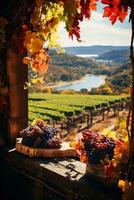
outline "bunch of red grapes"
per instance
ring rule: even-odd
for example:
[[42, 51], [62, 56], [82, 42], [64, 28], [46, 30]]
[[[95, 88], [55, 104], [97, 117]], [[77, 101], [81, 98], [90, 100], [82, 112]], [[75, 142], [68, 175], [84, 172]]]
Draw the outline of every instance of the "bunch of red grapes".
[[23, 129], [20, 133], [22, 137], [22, 144], [30, 147], [43, 148], [59, 148], [61, 143], [61, 141], [60, 139], [56, 137], [56, 129], [51, 126], [46, 126], [44, 122], [42, 121], [37, 121], [36, 124], [30, 126], [25, 129]]
[[114, 153], [115, 143], [114, 139], [110, 138], [107, 137], [96, 132], [94, 132], [89, 129], [83, 131], [83, 136], [82, 141], [84, 145], [84, 151], [85, 151], [88, 158], [89, 163], [94, 164], [100, 164], [100, 161], [103, 161], [107, 159], [110, 160], [113, 158]]

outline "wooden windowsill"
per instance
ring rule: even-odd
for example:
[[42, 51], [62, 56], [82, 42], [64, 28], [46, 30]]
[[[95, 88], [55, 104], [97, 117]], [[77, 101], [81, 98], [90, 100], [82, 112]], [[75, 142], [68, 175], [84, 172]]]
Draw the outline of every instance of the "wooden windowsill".
[[12, 150], [4, 151], [4, 155], [3, 158], [9, 168], [11, 168], [22, 175], [34, 180], [45, 186], [46, 185], [51, 188], [52, 188], [60, 194], [72, 200], [73, 199], [81, 199], [86, 200], [90, 199], [91, 200], [95, 198], [97, 199], [95, 200], [117, 200], [121, 199], [121, 194], [119, 190], [114, 188], [114, 189], [107, 187], [98, 180], [98, 181], [88, 177], [85, 175], [86, 165], [72, 158], [52, 159], [46, 159], [44, 158], [40, 159], [30, 158], [15, 151], [17, 150], [14, 149], [10, 149]]

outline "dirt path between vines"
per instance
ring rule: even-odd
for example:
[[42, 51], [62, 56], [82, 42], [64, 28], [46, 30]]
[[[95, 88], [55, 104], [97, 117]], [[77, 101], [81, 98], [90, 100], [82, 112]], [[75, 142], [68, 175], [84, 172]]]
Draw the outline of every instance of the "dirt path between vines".
[[[108, 117], [105, 118], [105, 120], [95, 123], [89, 128], [93, 130], [93, 131], [100, 132], [100, 133], [103, 132], [104, 129], [109, 128], [107, 129], [118, 131], [119, 127], [119, 119], [123, 117], [124, 119], [124, 117], [127, 118], [127, 115], [128, 111], [126, 110], [122, 110], [124, 111], [121, 111], [117, 114], [119, 115], [114, 116], [112, 115]], [[74, 139], [78, 139], [81, 138], [82, 134], [82, 132], [72, 131], [72, 133], [68, 133], [70, 134], [65, 138], [63, 139], [66, 140], [70, 140], [70, 141]], [[101, 118], [103, 116], [99, 116], [101, 120]]]
[[105, 120], [95, 124], [90, 128], [96, 131], [101, 132], [106, 128], [107, 128], [111, 130], [118, 130], [119, 124], [120, 117], [121, 118], [127, 118], [128, 111], [126, 110], [122, 110], [124, 111], [120, 111], [118, 115], [109, 117], [107, 118], [105, 118]]

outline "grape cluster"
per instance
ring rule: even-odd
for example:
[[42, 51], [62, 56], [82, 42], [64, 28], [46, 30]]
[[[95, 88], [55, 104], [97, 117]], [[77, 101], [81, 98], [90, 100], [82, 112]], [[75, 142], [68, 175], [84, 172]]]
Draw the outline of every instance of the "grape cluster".
[[44, 122], [42, 121], [37, 121], [36, 124], [30, 126], [25, 129], [23, 129], [20, 133], [22, 137], [22, 144], [27, 146], [39, 148], [59, 148], [61, 143], [60, 138], [59, 140], [56, 136], [56, 129], [51, 126], [45, 126]]
[[83, 136], [82, 141], [84, 145], [84, 149], [86, 152], [86, 154], [90, 163], [93, 164], [99, 164], [101, 160], [107, 162], [113, 158], [114, 153], [115, 143], [114, 139], [110, 138], [107, 137], [96, 132], [92, 132], [90, 129], [86, 129], [88, 130], [83, 131]]

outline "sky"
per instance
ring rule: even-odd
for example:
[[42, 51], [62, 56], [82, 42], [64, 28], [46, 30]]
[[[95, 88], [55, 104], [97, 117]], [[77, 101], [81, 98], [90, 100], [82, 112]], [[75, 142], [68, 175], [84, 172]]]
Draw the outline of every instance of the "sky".
[[101, 45], [110, 45], [119, 46], [117, 45], [123, 46], [130, 45], [131, 35], [131, 31], [130, 26], [132, 25], [128, 22], [129, 20], [127, 16], [126, 20], [123, 23], [117, 22], [113, 25], [111, 23], [108, 18], [103, 18], [102, 8], [99, 7], [98, 11], [96, 11], [92, 12], [92, 16], [91, 16], [90, 20], [86, 20], [84, 21], [80, 24], [81, 30], [81, 36], [82, 42], [80, 43], [76, 41], [76, 39], [71, 40], [71, 38], [69, 38], [67, 33], [64, 27], [66, 26], [62, 23], [63, 24], [60, 24], [58, 32], [60, 36], [59, 43], [60, 41], [61, 46], [67, 47], [68, 46], [82, 46]]

